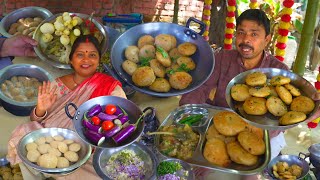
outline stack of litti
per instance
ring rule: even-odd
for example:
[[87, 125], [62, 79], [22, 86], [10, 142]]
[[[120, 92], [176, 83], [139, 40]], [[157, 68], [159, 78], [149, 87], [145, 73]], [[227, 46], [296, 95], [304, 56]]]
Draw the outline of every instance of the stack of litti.
[[23, 180], [23, 178], [21, 170], [19, 166], [19, 164], [15, 164], [17, 165], [13, 165], [1, 166], [0, 169], [0, 179], [7, 180]]
[[196, 52], [197, 48], [195, 44], [188, 42], [183, 43], [177, 46], [177, 40], [173, 35], [165, 34], [160, 34], [155, 37], [149, 35], [145, 35], [139, 38], [137, 45], [128, 46], [125, 51], [126, 60], [122, 64], [123, 70], [132, 77], [132, 80], [135, 85], [141, 87], [148, 87], [152, 90], [158, 92], [168, 92], [172, 88], [178, 90], [186, 89], [192, 83], [192, 76], [187, 72], [194, 70], [196, 66], [195, 62], [190, 56]]
[[33, 142], [26, 144], [27, 155], [27, 159], [32, 162], [35, 163], [41, 167], [46, 168], [64, 168], [68, 167], [78, 161], [79, 158], [78, 153], [81, 148], [81, 144], [77, 143], [70, 139], [66, 139], [60, 135], [53, 136], [41, 137]]
[[263, 115], [269, 112], [274, 116], [279, 117], [279, 125], [288, 125], [304, 121], [309, 113], [311, 113], [315, 107], [314, 101], [310, 98], [301, 94], [301, 91], [292, 84], [290, 78], [281, 75], [273, 76], [268, 83], [267, 77], [264, 73], [256, 71], [246, 76], [245, 80], [245, 84], [238, 84], [234, 85], [231, 89], [231, 97], [236, 101], [243, 102], [243, 109], [247, 114], [254, 115]]

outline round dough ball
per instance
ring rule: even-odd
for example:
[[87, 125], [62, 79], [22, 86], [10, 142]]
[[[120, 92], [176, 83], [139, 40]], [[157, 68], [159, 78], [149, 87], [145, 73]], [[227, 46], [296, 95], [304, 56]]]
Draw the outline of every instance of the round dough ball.
[[38, 162], [40, 167], [49, 168], [56, 168], [58, 162], [58, 158], [52, 154], [44, 154], [39, 157]]
[[285, 84], [289, 84], [291, 80], [290, 79], [290, 78], [280, 75], [276, 76], [273, 76], [270, 81], [270, 84], [274, 86], [280, 86]]
[[237, 162], [235, 163], [246, 165], [246, 166], [250, 166], [255, 165], [258, 161], [258, 157], [254, 155], [251, 154], [244, 149], [243, 150], [242, 146], [236, 141], [233, 142], [229, 142], [227, 145], [227, 151], [232, 161]]
[[53, 136], [53, 139], [56, 141], [63, 141], [64, 139], [64, 137], [60, 135], [55, 135], [57, 136]]
[[269, 112], [275, 116], [282, 116], [286, 113], [287, 113], [288, 110], [286, 105], [280, 98], [273, 96], [272, 96], [267, 99], [266, 106]]
[[234, 100], [239, 101], [244, 101], [249, 97], [251, 97], [249, 93], [249, 87], [245, 84], [238, 84], [234, 85], [231, 89], [231, 96]]
[[38, 146], [36, 143], [33, 142], [31, 143], [26, 144], [26, 147], [27, 151], [33, 150], [37, 150]]
[[160, 34], [155, 37], [155, 46], [159, 46], [163, 48], [166, 51], [170, 51], [171, 49], [176, 47], [177, 43], [176, 38], [174, 36], [167, 34]]
[[293, 111], [304, 112], [302, 113], [308, 114], [312, 112], [315, 107], [315, 103], [314, 102], [311, 98], [304, 96], [301, 96], [294, 98], [290, 106], [290, 109]]
[[300, 96], [301, 95], [300, 90], [291, 84], [285, 84], [284, 87], [294, 96]]
[[291, 111], [290, 111], [285, 114], [279, 119], [279, 123], [282, 125], [288, 125], [304, 121], [306, 118], [306, 114], [305, 114], [301, 112]]
[[156, 78], [156, 80], [148, 87], [152, 90], [158, 92], [169, 92], [171, 88], [170, 84], [168, 80], [164, 78]]
[[125, 51], [125, 55], [126, 59], [127, 59], [135, 63], [138, 63], [139, 61], [139, 48], [136, 46], [128, 46]]
[[45, 138], [47, 143], [49, 143], [50, 144], [53, 140], [54, 142], [54, 140], [52, 136], [48, 136], [46, 137]]
[[41, 154], [45, 154], [49, 152], [47, 151], [52, 148], [51, 147], [49, 144], [42, 144], [38, 146], [38, 150]]
[[58, 147], [59, 141], [52, 141], [51, 143], [50, 141], [50, 146], [53, 148], [57, 149]]
[[292, 100], [292, 96], [291, 94], [285, 87], [281, 86], [276, 86], [276, 91], [283, 102], [284, 102], [288, 105], [291, 104]]
[[122, 64], [122, 67], [125, 72], [131, 76], [132, 76], [132, 75], [136, 70], [138, 67], [139, 66], [135, 63], [129, 60], [125, 60]]
[[31, 150], [27, 152], [27, 159], [32, 162], [37, 162], [38, 158], [42, 155], [36, 150]]
[[177, 59], [177, 64], [181, 67], [184, 63], [186, 67], [186, 68], [190, 70], [194, 70], [196, 67], [196, 65], [194, 61], [189, 57], [181, 56], [183, 57], [181, 57]]
[[48, 153], [52, 154], [58, 157], [60, 157], [62, 154], [58, 149], [54, 148], [51, 147], [48, 151]]
[[166, 73], [165, 68], [158, 60], [154, 59], [153, 59], [148, 63], [150, 63], [150, 67], [152, 68], [154, 72], [157, 77], [164, 78]]
[[178, 49], [179, 53], [185, 56], [189, 56], [193, 55], [196, 51], [197, 50], [197, 46], [195, 44], [188, 42], [187, 42], [180, 44], [178, 47]]
[[79, 158], [78, 154], [76, 152], [70, 151], [66, 151], [68, 152], [64, 153], [65, 158], [66, 158], [71, 162], [77, 162]]
[[68, 160], [69, 159], [67, 159], [64, 157], [58, 157], [57, 169], [58, 168], [65, 168], [70, 166], [70, 164]]
[[63, 153], [67, 152], [68, 150], [68, 146], [63, 142], [59, 142], [58, 146], [58, 150]]
[[140, 48], [144, 46], [145, 45], [153, 45], [155, 41], [155, 39], [150, 35], [143, 35], [145, 36], [141, 36], [138, 40], [138, 48]]
[[77, 143], [73, 143], [69, 145], [69, 151], [77, 152], [81, 149], [81, 145]]
[[190, 85], [192, 81], [192, 77], [189, 73], [185, 72], [176, 72], [172, 74], [169, 78], [169, 82], [172, 88], [179, 90], [185, 89], [186, 88]]
[[136, 68], [138, 69], [133, 73], [132, 77], [132, 81], [133, 81], [135, 85], [143, 87], [145, 86], [149, 86], [155, 81], [156, 77], [154, 73], [154, 72], [151, 67], [147, 66], [143, 66], [143, 67]]
[[250, 97], [246, 99], [243, 105], [243, 109], [247, 114], [254, 115], [264, 115], [267, 111], [266, 103], [266, 99], [265, 98], [257, 97]]
[[231, 161], [227, 152], [226, 146], [224, 142], [220, 139], [216, 138], [212, 138], [208, 140], [207, 141], [205, 145], [203, 154], [206, 159], [211, 163], [222, 167], [226, 167], [230, 165], [231, 163]]
[[242, 120], [240, 116], [232, 112], [226, 111], [220, 111], [222, 112], [218, 112], [213, 118], [214, 118], [214, 125], [218, 132], [226, 136], [232, 136], [237, 135], [237, 134], [245, 129], [246, 125], [245, 121]]
[[261, 155], [265, 153], [266, 146], [265, 148], [265, 142], [255, 134], [251, 132], [247, 131], [243, 131], [241, 132], [240, 132], [237, 138], [240, 144], [245, 150], [254, 155]]
[[156, 54], [156, 59], [165, 67], [170, 67], [172, 63], [172, 62], [168, 54], [167, 53], [167, 52], [163, 53], [168, 55], [167, 56], [163, 56], [163, 55], [162, 53], [157, 51]]
[[264, 87], [258, 86], [254, 87], [251, 87], [249, 90], [249, 94], [256, 97], [266, 97], [270, 95], [271, 91], [269, 87], [267, 86], [262, 86]]
[[74, 141], [70, 139], [65, 139], [63, 142], [68, 145], [70, 145], [70, 144], [74, 143]]
[[246, 76], [245, 81], [247, 85], [252, 86], [260, 86], [265, 85], [267, 80], [267, 76], [264, 73], [260, 72], [256, 71], [258, 72], [254, 72]]
[[153, 58], [151, 59], [155, 58], [155, 51], [156, 51], [154, 46], [152, 45], [146, 45], [142, 47], [139, 51], [139, 57], [142, 58]]
[[46, 140], [45, 137], [41, 137], [39, 138], [34, 142], [38, 145], [45, 144]]

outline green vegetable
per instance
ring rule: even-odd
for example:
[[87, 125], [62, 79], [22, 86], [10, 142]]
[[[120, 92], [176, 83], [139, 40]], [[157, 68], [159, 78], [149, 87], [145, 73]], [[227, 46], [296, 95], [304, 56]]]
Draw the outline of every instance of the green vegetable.
[[150, 59], [151, 61], [152, 59], [153, 58], [148, 58], [140, 57], [140, 64], [141, 68], [143, 66], [149, 66]]
[[156, 49], [159, 53], [160, 52], [163, 57], [166, 58], [168, 57], [168, 54], [162, 47], [158, 46], [157, 45]]
[[191, 115], [180, 120], [179, 123], [184, 124], [192, 125], [193, 124], [201, 120], [204, 116], [201, 114], [195, 114]]
[[185, 63], [183, 63], [177, 68], [176, 72], [180, 72], [183, 71], [187, 72], [190, 71], [190, 67], [189, 69]]
[[182, 169], [182, 167], [180, 163], [176, 162], [175, 162], [164, 161], [160, 163], [157, 168], [157, 172], [160, 176], [168, 174], [173, 174], [177, 171], [181, 169]]

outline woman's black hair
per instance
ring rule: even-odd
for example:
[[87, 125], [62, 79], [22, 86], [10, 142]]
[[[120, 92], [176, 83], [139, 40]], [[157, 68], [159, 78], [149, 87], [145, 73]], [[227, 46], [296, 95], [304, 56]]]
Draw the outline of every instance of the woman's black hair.
[[71, 60], [74, 53], [77, 48], [79, 47], [80, 43], [84, 43], [89, 42], [93, 44], [97, 50], [100, 58], [101, 56], [101, 49], [99, 41], [98, 42], [97, 38], [92, 35], [79, 35], [81, 36], [77, 37], [72, 46], [71, 53], [70, 51], [69, 59]]
[[241, 24], [243, 20], [251, 20], [255, 21], [260, 25], [262, 24], [264, 27], [266, 34], [266, 36], [270, 34], [270, 21], [264, 11], [263, 11], [259, 9], [249, 9], [245, 11], [236, 19], [236, 28]]

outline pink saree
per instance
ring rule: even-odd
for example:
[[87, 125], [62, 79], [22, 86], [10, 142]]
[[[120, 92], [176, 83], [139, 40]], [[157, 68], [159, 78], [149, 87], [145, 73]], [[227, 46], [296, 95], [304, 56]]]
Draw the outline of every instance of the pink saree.
[[[52, 86], [58, 85], [58, 94], [57, 100], [51, 108], [49, 109], [44, 117], [39, 117], [35, 116], [34, 109], [31, 114], [29, 118], [33, 121], [17, 126], [14, 130], [8, 143], [8, 153], [7, 158], [11, 164], [16, 164], [22, 162], [17, 153], [17, 147], [20, 140], [23, 136], [32, 131], [42, 128], [50, 127], [54, 127], [65, 128], [74, 130], [74, 128], [71, 120], [65, 113], [64, 108], [67, 102], [72, 102], [78, 106], [78, 107], [85, 102], [90, 99], [95, 97], [107, 95], [111, 95], [120, 96], [126, 98], [124, 93], [121, 87], [121, 83], [110, 76], [100, 73], [96, 73], [90, 78], [89, 78], [79, 85], [75, 90], [71, 91], [57, 78], [55, 82], [52, 82]], [[72, 174], [57, 179], [79, 179], [79, 177], [86, 179], [99, 179], [94, 170], [92, 164], [92, 156], [88, 162], [75, 172]], [[75, 109], [71, 108], [69, 113], [73, 114], [75, 113]]]

